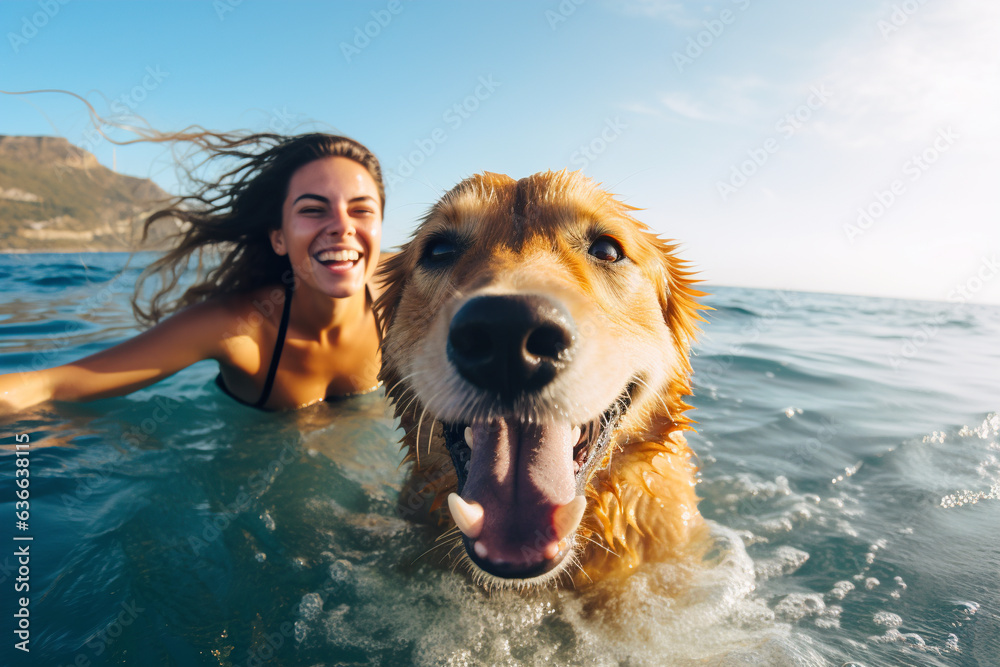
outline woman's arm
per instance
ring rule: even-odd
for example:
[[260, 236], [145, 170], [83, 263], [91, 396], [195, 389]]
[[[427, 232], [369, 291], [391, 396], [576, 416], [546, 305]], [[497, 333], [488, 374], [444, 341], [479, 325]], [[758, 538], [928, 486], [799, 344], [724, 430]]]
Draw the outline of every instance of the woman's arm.
[[190, 307], [170, 317], [143, 333], [118, 345], [75, 362], [49, 369], [0, 376], [0, 415], [12, 414], [49, 400], [80, 401], [123, 395], [157, 382], [198, 361], [209, 358], [225, 358], [225, 341], [236, 334], [232, 312], [219, 302], [211, 301]]

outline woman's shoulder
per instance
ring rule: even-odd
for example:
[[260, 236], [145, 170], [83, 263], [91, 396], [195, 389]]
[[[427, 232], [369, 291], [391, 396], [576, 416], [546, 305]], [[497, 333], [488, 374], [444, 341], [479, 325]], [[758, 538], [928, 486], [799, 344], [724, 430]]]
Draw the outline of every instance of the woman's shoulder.
[[179, 312], [170, 319], [179, 318], [186, 321], [185, 330], [190, 331], [193, 338], [212, 340], [212, 358], [250, 373], [260, 359], [260, 349], [273, 346], [284, 304], [284, 291], [281, 286], [259, 288], [249, 292], [225, 294], [210, 297]]
[[273, 328], [280, 319], [285, 299], [285, 289], [279, 285], [261, 287], [251, 291], [218, 295], [208, 298], [181, 311], [175, 316], [195, 320], [222, 338], [245, 336], [257, 339], [262, 330]]
[[268, 323], [275, 325], [280, 321], [287, 294], [284, 286], [276, 284], [257, 288], [251, 291], [224, 295], [217, 298], [217, 308], [226, 312], [229, 317], [237, 324], [241, 324], [254, 329], [264, 326]]

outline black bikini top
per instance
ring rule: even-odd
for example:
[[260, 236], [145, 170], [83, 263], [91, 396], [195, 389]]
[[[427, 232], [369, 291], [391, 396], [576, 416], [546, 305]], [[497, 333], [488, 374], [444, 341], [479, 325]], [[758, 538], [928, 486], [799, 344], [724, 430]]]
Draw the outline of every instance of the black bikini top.
[[288, 326], [293, 292], [293, 285], [288, 285], [285, 289], [285, 301], [274, 350], [272, 354], [271, 361], [261, 395], [255, 403], [247, 402], [234, 394], [226, 387], [221, 371], [216, 377], [215, 383], [222, 391], [240, 403], [262, 410], [271, 392], [282, 352]]
[[[279, 363], [288, 327], [293, 290], [293, 285], [287, 285], [285, 291], [285, 301], [282, 316], [276, 341], [270, 364], [261, 395], [257, 401], [253, 403], [244, 400], [232, 393], [225, 384], [221, 371], [215, 378], [216, 385], [226, 394], [241, 404], [262, 410], [271, 393]], [[374, 387], [343, 395], [342, 398], [370, 393], [382, 385], [380, 380]], [[366, 297], [369, 306], [373, 306], [373, 298], [368, 287], [365, 287]], [[382, 338], [381, 328], [376, 318], [376, 328], [379, 342], [381, 346]]]

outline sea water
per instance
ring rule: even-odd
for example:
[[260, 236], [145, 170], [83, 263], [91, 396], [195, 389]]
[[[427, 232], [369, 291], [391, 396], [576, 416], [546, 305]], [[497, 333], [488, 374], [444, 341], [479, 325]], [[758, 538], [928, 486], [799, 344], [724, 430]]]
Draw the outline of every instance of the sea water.
[[[629, 578], [570, 589], [517, 593], [480, 590], [448, 560], [433, 531], [400, 518], [396, 503], [403, 480], [397, 430], [381, 393], [323, 404], [292, 413], [264, 414], [237, 404], [214, 387], [215, 364], [206, 361], [133, 395], [85, 404], [49, 404], [3, 423], [0, 456], [0, 663], [43, 665], [863, 665], [1000, 666], [1000, 307], [713, 287], [709, 313], [693, 357], [697, 432], [688, 438], [700, 461], [700, 509], [711, 525], [716, 546], [702, 566], [645, 565]], [[0, 373], [17, 372], [64, 363], [123, 341], [137, 332], [128, 303], [135, 277], [149, 259], [115, 254], [0, 255]], [[25, 532], [15, 525], [15, 435], [30, 441], [30, 518]], [[30, 595], [30, 654], [15, 649], [17, 597]], [[19, 574], [14, 537], [30, 536], [29, 593], [14, 593]]]

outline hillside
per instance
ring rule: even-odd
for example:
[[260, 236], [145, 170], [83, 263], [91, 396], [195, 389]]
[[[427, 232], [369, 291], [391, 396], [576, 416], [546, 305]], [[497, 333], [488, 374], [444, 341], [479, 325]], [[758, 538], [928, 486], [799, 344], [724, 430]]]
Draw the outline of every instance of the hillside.
[[93, 155], [58, 137], [0, 136], [0, 251], [131, 250], [140, 230], [143, 214], [153, 211], [157, 201], [170, 196], [152, 181], [118, 174], [99, 164]]

